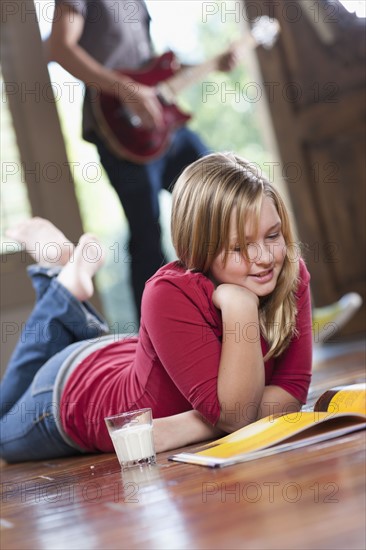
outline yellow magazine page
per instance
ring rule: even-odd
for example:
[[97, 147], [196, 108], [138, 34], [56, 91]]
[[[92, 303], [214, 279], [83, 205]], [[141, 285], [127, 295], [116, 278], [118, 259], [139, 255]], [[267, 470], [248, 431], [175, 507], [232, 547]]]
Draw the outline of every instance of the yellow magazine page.
[[[280, 417], [275, 420], [275, 429], [278, 436], [278, 441], [269, 443], [269, 439], [264, 439], [265, 431], [261, 432], [260, 438], [254, 438], [255, 441], [245, 440], [218, 445], [205, 451], [190, 453], [181, 453], [171, 456], [169, 460], [209, 467], [222, 467], [261, 458], [327, 440], [361, 430], [366, 429], [366, 416], [355, 413], [343, 413], [337, 414], [305, 412], [306, 420], [302, 422], [301, 429], [298, 425], [290, 431], [280, 421], [284, 417]], [[309, 417], [316, 418], [316, 423]]]
[[[306, 429], [307, 428], [332, 416], [329, 412], [303, 412], [299, 412], [277, 417], [268, 417], [252, 424], [235, 432], [235, 440], [230, 442], [230, 436], [226, 436], [215, 443], [220, 443], [214, 447], [196, 453], [196, 455], [225, 458], [229, 458], [239, 454], [248, 453], [265, 448], [280, 442]], [[238, 433], [240, 431], [240, 439], [237, 439]], [[221, 442], [226, 439], [227, 442]]]
[[333, 397], [330, 401], [328, 408], [328, 411], [334, 413], [348, 413], [352, 412], [355, 413], [366, 414], [366, 384], [361, 383], [359, 384], [355, 384], [349, 387], [341, 387], [337, 393]]

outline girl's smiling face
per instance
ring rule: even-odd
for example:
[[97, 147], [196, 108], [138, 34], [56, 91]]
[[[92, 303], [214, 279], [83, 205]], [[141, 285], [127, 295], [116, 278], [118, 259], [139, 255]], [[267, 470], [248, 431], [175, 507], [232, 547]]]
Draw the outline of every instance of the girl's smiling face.
[[272, 199], [264, 196], [260, 212], [257, 234], [253, 236], [253, 223], [247, 222], [245, 228], [247, 246], [248, 260], [238, 246], [239, 239], [237, 235], [236, 218], [236, 212], [231, 213], [230, 226], [230, 243], [228, 255], [223, 250], [214, 260], [210, 269], [210, 277], [216, 285], [225, 283], [234, 284], [245, 287], [259, 297], [267, 296], [275, 289], [286, 255], [286, 247], [284, 238], [281, 231], [281, 220]]

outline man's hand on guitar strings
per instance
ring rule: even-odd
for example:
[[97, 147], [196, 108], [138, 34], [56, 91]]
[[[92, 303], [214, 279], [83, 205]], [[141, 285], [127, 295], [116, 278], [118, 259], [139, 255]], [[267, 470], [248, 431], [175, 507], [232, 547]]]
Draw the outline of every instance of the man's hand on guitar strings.
[[129, 86], [129, 91], [127, 95], [125, 94], [120, 98], [122, 102], [135, 117], [140, 120], [139, 125], [149, 130], [158, 129], [163, 126], [163, 111], [162, 106], [157, 96], [156, 89], [153, 87], [144, 85], [135, 81], [132, 85]]

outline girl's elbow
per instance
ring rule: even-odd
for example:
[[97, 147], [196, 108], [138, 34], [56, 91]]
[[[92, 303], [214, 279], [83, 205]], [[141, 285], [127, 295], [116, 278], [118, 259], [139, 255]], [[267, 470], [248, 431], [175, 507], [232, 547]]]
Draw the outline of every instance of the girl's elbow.
[[226, 432], [227, 433], [231, 433], [252, 423], [256, 421], [258, 412], [256, 408], [252, 407], [253, 411], [247, 410], [244, 407], [242, 411], [236, 411], [236, 413], [225, 411], [221, 411], [219, 419], [216, 425], [217, 428]]

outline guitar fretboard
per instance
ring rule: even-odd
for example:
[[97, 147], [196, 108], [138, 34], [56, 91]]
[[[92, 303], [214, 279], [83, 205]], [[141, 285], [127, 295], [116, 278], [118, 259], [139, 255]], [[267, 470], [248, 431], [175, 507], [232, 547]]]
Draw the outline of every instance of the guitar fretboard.
[[[184, 67], [168, 79], [159, 85], [159, 90], [168, 102], [173, 102], [175, 97], [185, 88], [201, 80], [205, 75], [218, 69], [220, 56], [216, 56], [200, 64], [192, 66]], [[279, 32], [279, 25], [277, 19], [271, 19], [266, 16], [262, 16], [253, 26], [250, 34], [237, 41], [235, 47], [238, 52], [247, 48], [254, 48], [259, 45], [261, 45], [268, 49], [272, 47], [276, 39]]]

